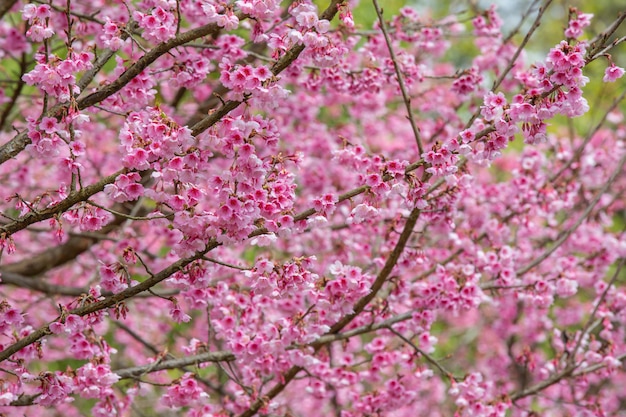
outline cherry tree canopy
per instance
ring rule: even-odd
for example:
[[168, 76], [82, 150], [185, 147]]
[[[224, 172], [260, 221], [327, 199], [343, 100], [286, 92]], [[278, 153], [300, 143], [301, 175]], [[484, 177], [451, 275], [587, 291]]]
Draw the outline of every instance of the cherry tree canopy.
[[[514, 31], [504, 31], [494, 6], [436, 19], [407, 7], [392, 16], [382, 0], [235, 0], [50, 0], [42, 1], [0, 0], [0, 416], [340, 416], [616, 416], [626, 408], [626, 286], [624, 282], [626, 191], [622, 69], [613, 59], [625, 38], [619, 35], [626, 12], [595, 34], [588, 30], [593, 16], [573, 7], [562, 21], [549, 22], [563, 27], [562, 42], [542, 46], [543, 60], [527, 63], [524, 52], [539, 26], [547, 23], [552, 0], [528, 2]], [[602, 93], [591, 109], [582, 91], [594, 76]], [[356, 7], [376, 17], [373, 26], [353, 19]]]

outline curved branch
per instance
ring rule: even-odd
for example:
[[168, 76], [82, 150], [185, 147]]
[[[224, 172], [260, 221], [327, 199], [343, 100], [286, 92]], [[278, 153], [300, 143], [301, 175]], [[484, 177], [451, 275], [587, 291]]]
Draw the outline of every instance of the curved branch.
[[[54, 295], [78, 297], [89, 293], [89, 287], [75, 287], [52, 284], [46, 282], [38, 279], [34, 279], [12, 272], [0, 271], [0, 285], [11, 285], [22, 288], [26, 288], [44, 293], [50, 295]], [[175, 296], [181, 292], [177, 290], [169, 290], [156, 293], [152, 292], [147, 294], [138, 294], [137, 297], [145, 298], [157, 296], [160, 297], [166, 297]], [[111, 296], [114, 294], [108, 291], [103, 291], [102, 296]]]
[[[182, 368], [192, 365], [198, 365], [203, 363], [216, 362], [227, 362], [235, 360], [235, 356], [231, 352], [225, 351], [218, 351], [214, 352], [208, 352], [181, 358], [171, 359], [140, 366], [113, 370], [112, 372], [117, 375], [122, 379], [136, 378], [146, 374], [164, 370]], [[16, 400], [10, 403], [10, 406], [26, 406], [33, 405], [35, 400], [40, 395], [36, 394], [34, 395], [22, 395]]]

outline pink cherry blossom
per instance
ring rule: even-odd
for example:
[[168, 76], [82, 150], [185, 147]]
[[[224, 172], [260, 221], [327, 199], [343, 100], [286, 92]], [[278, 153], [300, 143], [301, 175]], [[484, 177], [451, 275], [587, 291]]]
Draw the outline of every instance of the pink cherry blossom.
[[624, 75], [624, 69], [620, 67], [619, 67], [612, 63], [609, 67], [606, 68], [605, 73], [603, 79], [604, 82], [614, 82], [620, 78]]

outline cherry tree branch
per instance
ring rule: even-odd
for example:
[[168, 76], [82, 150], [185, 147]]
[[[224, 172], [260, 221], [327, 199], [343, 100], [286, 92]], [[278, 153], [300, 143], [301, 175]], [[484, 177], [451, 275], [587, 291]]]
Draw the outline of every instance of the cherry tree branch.
[[509, 397], [512, 402], [516, 402], [518, 400], [535, 394], [559, 382], [572, 374], [576, 367], [577, 366], [569, 366], [549, 378], [523, 390], [510, 393], [508, 397]]
[[[74, 287], [62, 285], [51, 284], [47, 282], [18, 274], [16, 273], [2, 270], [0, 273], [0, 285], [12, 285], [17, 287], [24, 288], [44, 293], [50, 295], [55, 295], [77, 297], [84, 295], [89, 294], [89, 287]], [[166, 297], [173, 296], [179, 294], [179, 290], [168, 290], [166, 291], [161, 291], [155, 296]], [[137, 294], [137, 297], [142, 298], [154, 297], [156, 294]], [[114, 294], [104, 290], [101, 295], [107, 296], [111, 296]]]
[[111, 233], [124, 223], [126, 219], [120, 216], [116, 216], [113, 221], [107, 224], [100, 229], [97, 234], [84, 233], [76, 235], [72, 235], [64, 244], [47, 249], [39, 253], [33, 254], [27, 258], [16, 262], [7, 264], [0, 267], [0, 273], [11, 272], [27, 277], [32, 278], [54, 268], [62, 265], [70, 261], [86, 251], [95, 243], [105, 238], [107, 234]]
[[[230, 352], [224, 351], [218, 351], [214, 352], [208, 352], [181, 358], [176, 358], [165, 360], [157, 361], [153, 363], [145, 365], [115, 370], [111, 371], [122, 379], [135, 379], [147, 374], [172, 369], [183, 369], [188, 366], [196, 365], [197, 366], [206, 363], [228, 362], [236, 360], [235, 355]], [[32, 405], [39, 395], [23, 395], [16, 400], [10, 403], [11, 406], [27, 406]], [[211, 385], [210, 389], [215, 389]]]
[[[82, 93], [89, 84], [106, 64], [115, 54], [115, 51], [108, 49], [102, 51], [90, 69], [86, 71], [77, 83], [81, 93]], [[127, 29], [121, 34], [121, 39], [124, 40], [128, 38], [134, 31], [138, 29], [138, 26], [136, 22], [132, 21], [127, 25]]]
[[588, 63], [594, 60], [603, 54], [606, 47], [610, 45], [609, 40], [612, 36], [626, 19], [626, 12], [621, 12], [618, 16], [606, 30], [599, 34], [595, 37], [589, 42], [589, 47], [586, 54], [586, 62]]
[[[607, 364], [603, 362], [599, 362], [599, 363], [594, 364], [577, 370], [572, 373], [573, 376], [581, 376], [607, 367]], [[626, 358], [626, 353], [616, 357], [617, 361], [623, 362]]]
[[[119, 293], [101, 300], [69, 311], [67, 314], [74, 314], [80, 316], [84, 316], [114, 306], [151, 288], [169, 277], [191, 263], [199, 259], [211, 250], [220, 245], [216, 242], [212, 241], [207, 244], [205, 249], [188, 258], [181, 259], [160, 271], [144, 281]], [[42, 338], [50, 334], [50, 324], [59, 320], [59, 318], [45, 325], [34, 331], [27, 336], [6, 347], [0, 354], [0, 362], [4, 361], [12, 355], [25, 347], [37, 342]]]
[[371, 300], [373, 300], [388, 278], [396, 265], [412, 233], [421, 212], [419, 208], [414, 208], [407, 219], [399, 239], [380, 272], [372, 285], [368, 294], [360, 299], [355, 305], [352, 313], [347, 314], [331, 327], [327, 334], [334, 334], [339, 332], [353, 320], [357, 316], [361, 313]]
[[25, 215], [14, 221], [4, 225], [0, 225], [0, 233], [3, 233], [7, 237], [14, 233], [23, 229], [30, 225], [53, 217], [56, 215], [64, 212], [76, 204], [86, 200], [93, 195], [102, 191], [107, 184], [113, 183], [118, 176], [128, 171], [124, 168], [111, 175], [103, 178], [96, 183], [92, 184], [72, 193], [66, 198], [55, 204], [42, 210], [28, 212]]
[[[403, 313], [378, 323], [374, 323], [358, 327], [344, 332], [332, 334], [325, 334], [313, 342], [307, 345], [316, 348], [318, 348], [324, 345], [337, 341], [345, 340], [359, 335], [368, 333], [383, 329], [387, 329], [394, 324], [411, 319], [415, 311], [408, 311], [410, 312]], [[296, 345], [287, 349], [294, 349], [301, 346]]]
[[139, 377], [145, 374], [164, 370], [181, 368], [187, 366], [211, 362], [226, 362], [233, 361], [236, 359], [233, 353], [226, 351], [219, 351], [217, 352], [208, 352], [180, 358], [166, 360], [145, 365], [116, 370], [112, 371], [123, 379]]
[[[76, 103], [78, 109], [83, 110], [104, 100], [119, 91], [151, 64], [172, 49], [202, 37], [216, 33], [221, 29], [217, 24], [211, 23], [185, 32], [168, 41], [163, 42], [142, 56], [113, 82], [80, 99]], [[16, 156], [31, 142], [25, 130], [8, 142], [0, 147], [0, 164]], [[60, 104], [47, 111], [47, 116], [56, 116], [68, 108], [68, 104]], [[102, 59], [97, 61], [95, 68], [102, 68], [113, 54], [107, 51]], [[89, 71], [78, 83], [85, 87], [96, 74]], [[241, 21], [248, 16], [238, 12], [237, 16]]]

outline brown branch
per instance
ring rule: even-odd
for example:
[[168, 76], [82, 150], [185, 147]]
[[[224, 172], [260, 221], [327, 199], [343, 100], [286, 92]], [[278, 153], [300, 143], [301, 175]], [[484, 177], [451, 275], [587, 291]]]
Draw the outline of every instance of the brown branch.
[[[378, 323], [375, 323], [358, 327], [354, 329], [340, 333], [323, 335], [313, 342], [307, 345], [316, 348], [318, 348], [324, 345], [337, 341], [345, 340], [355, 336], [368, 333], [389, 327], [394, 324], [411, 319], [415, 311], [410, 311], [405, 313], [398, 315]], [[300, 346], [295, 345], [293, 347], [289, 347], [286, 349], [294, 349]]]
[[590, 45], [587, 51], [585, 59], [586, 63], [588, 63], [594, 60], [598, 57], [602, 50], [606, 48], [607, 42], [610, 38], [617, 30], [626, 19], [626, 12], [621, 12], [616, 19], [605, 31], [599, 34], [590, 41], [589, 44]]
[[[25, 288], [51, 295], [78, 297], [89, 293], [89, 287], [74, 287], [61, 285], [51, 284], [41, 280], [28, 277], [12, 272], [0, 271], [0, 285], [11, 285], [22, 288]], [[157, 293], [139, 294], [136, 296], [142, 298], [155, 297], [170, 297], [181, 293], [177, 290], [168, 290]], [[106, 291], [102, 291], [102, 296], [112, 296], [113, 293]]]
[[259, 409], [260, 409], [270, 400], [274, 398], [284, 390], [284, 389], [294, 378], [303, 368], [298, 366], [294, 366], [280, 376], [282, 381], [273, 386], [271, 390], [265, 395], [255, 400], [247, 410], [239, 415], [239, 417], [251, 417], [255, 415]]
[[537, 393], [557, 383], [563, 379], [567, 377], [573, 373], [576, 367], [574, 366], [568, 366], [560, 372], [547, 379], [536, 384], [530, 387], [520, 391], [514, 392], [509, 394], [509, 397], [513, 403], [518, 400], [529, 396]]
[[[93, 65], [92, 68], [85, 72], [76, 85], [79, 87], [81, 94], [97, 74], [115, 54], [115, 50], [107, 49], [100, 54], [96, 61]], [[123, 31], [121, 38], [123, 40], [127, 39], [138, 27], [137, 22], [131, 22], [128, 26], [127, 30]]]
[[[58, 266], [62, 265], [88, 250], [92, 245], [100, 240], [97, 236], [72, 236], [64, 244], [51, 248], [39, 253], [30, 256], [20, 261], [0, 267], [0, 273], [11, 272], [27, 277], [34, 277]], [[116, 217], [113, 222], [109, 223], [99, 230], [99, 233], [104, 234], [110, 233], [125, 221], [123, 217]]]
[[[573, 372], [572, 376], [578, 376], [590, 373], [603, 368], [607, 367], [607, 364], [604, 362], [600, 362], [593, 365], [590, 365], [586, 367]], [[626, 354], [618, 355], [615, 359], [622, 362], [626, 359]]]
[[[99, 90], [77, 101], [78, 109], [83, 109], [100, 102], [115, 93], [119, 91], [134, 78], [160, 57], [174, 48], [185, 44], [199, 38], [217, 33], [221, 28], [216, 24], [212, 23], [188, 31], [168, 41], [161, 43], [140, 58], [113, 82], [105, 86]], [[240, 21], [244, 20], [247, 16], [242, 13], [238, 13], [237, 16]]]
[[[214, 352], [208, 352], [181, 358], [175, 358], [161, 361], [145, 365], [115, 370], [111, 371], [122, 379], [134, 379], [146, 374], [171, 369], [183, 369], [188, 366], [195, 365], [199, 365], [205, 363], [228, 362], [236, 360], [235, 355], [230, 352], [224, 351], [218, 351]], [[35, 400], [40, 395], [22, 395], [16, 400], [10, 403], [10, 406], [26, 406], [33, 405]]]

